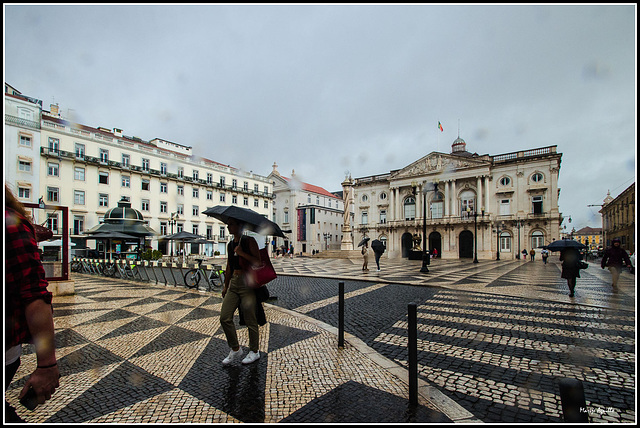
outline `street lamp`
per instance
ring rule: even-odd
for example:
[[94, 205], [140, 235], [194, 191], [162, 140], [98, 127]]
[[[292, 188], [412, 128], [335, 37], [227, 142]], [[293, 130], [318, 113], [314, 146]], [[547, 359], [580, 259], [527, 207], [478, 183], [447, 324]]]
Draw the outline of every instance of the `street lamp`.
[[433, 181], [435, 182], [429, 183], [423, 182], [423, 193], [422, 197], [423, 201], [423, 210], [422, 241], [423, 250], [422, 259], [422, 266], [420, 272], [423, 273], [429, 273], [428, 265], [430, 264], [430, 255], [427, 249], [426, 222], [426, 196], [428, 191], [432, 191], [437, 195], [438, 187], [438, 181]]
[[[179, 216], [177, 212], [173, 212], [170, 217], [169, 224], [171, 227], [171, 233], [173, 236], [174, 230], [174, 226], [177, 222]], [[173, 240], [172, 242], [171, 251], [171, 261], [173, 261], [173, 257], [175, 244]]]
[[[477, 212], [474, 208], [473, 217], [474, 215], [474, 258], [473, 263], [478, 263], [477, 254]], [[481, 211], [482, 217], [484, 217], [484, 209], [483, 207]], [[467, 207], [467, 214], [470, 214], [470, 207]]]
[[497, 242], [497, 256], [496, 260], [499, 261], [500, 259], [500, 235], [502, 230], [503, 224], [498, 222], [496, 222]]

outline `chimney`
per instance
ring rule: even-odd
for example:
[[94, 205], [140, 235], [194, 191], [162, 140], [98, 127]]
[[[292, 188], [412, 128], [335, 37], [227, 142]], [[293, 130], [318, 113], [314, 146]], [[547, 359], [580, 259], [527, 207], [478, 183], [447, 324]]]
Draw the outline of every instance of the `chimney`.
[[59, 106], [56, 104], [51, 104], [50, 107], [50, 112], [52, 115], [59, 116]]

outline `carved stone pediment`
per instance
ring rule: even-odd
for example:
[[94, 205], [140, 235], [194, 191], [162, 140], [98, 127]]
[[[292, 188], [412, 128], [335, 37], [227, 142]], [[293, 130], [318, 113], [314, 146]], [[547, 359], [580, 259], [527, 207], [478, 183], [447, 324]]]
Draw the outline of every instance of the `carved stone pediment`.
[[452, 172], [462, 169], [488, 165], [489, 162], [478, 159], [472, 159], [464, 157], [434, 152], [426, 156], [399, 170], [392, 174], [390, 179], [397, 179], [421, 176], [435, 173]]

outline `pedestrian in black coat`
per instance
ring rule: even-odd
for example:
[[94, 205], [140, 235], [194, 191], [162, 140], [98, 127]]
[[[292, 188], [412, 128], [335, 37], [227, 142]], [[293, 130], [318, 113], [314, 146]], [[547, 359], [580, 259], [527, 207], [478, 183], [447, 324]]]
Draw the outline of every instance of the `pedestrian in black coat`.
[[580, 255], [577, 249], [573, 248], [566, 248], [561, 251], [560, 257], [560, 261], [562, 261], [562, 270], [561, 277], [567, 279], [567, 281], [570, 292], [569, 296], [573, 297], [575, 292], [576, 280], [580, 276], [579, 271], [579, 267]]
[[616, 287], [623, 264], [630, 268], [631, 264], [627, 251], [622, 248], [620, 239], [616, 238], [612, 242], [612, 246], [605, 251], [601, 264], [602, 269], [608, 267], [612, 275], [612, 287]]

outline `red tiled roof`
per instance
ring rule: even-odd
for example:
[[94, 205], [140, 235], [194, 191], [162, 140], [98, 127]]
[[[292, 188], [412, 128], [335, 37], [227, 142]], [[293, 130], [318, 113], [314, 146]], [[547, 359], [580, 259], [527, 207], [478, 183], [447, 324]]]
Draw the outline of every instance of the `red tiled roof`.
[[[325, 189], [321, 187], [302, 182], [301, 181], [302, 189], [302, 190], [319, 194], [324, 196], [331, 197], [337, 199], [341, 199]], [[288, 182], [292, 181], [288, 177], [280, 176]]]

